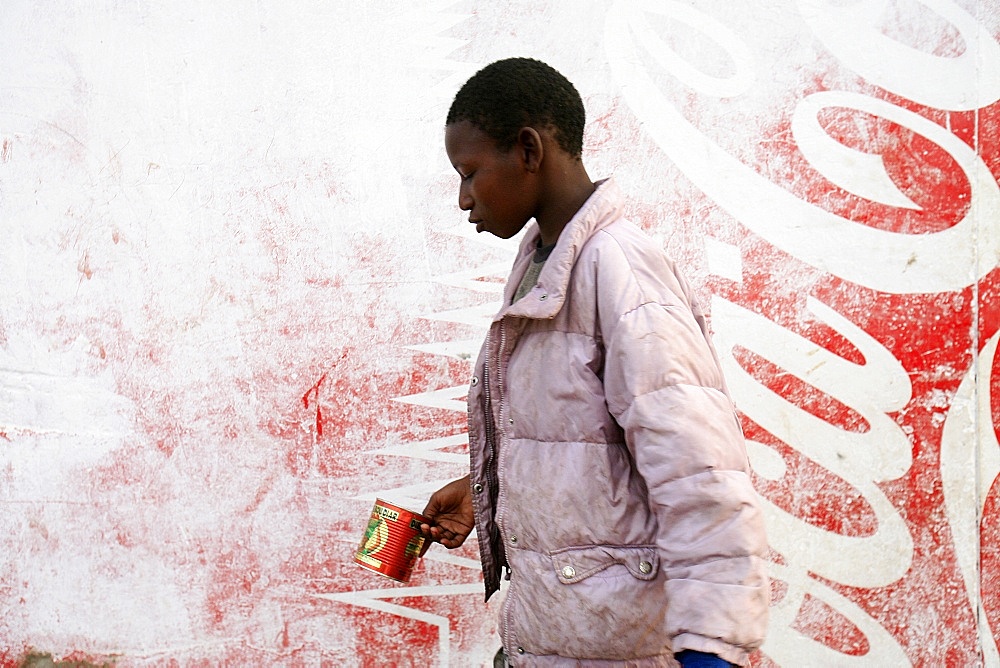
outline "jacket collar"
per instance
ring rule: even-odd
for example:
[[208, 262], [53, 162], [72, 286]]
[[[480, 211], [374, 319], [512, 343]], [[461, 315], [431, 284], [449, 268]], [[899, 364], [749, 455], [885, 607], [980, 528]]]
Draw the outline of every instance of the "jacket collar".
[[613, 177], [595, 182], [595, 191], [562, 230], [555, 246], [543, 268], [536, 285], [518, 302], [509, 304], [533, 256], [540, 236], [536, 223], [532, 222], [521, 243], [509, 278], [504, 291], [504, 305], [494, 318], [494, 322], [506, 316], [542, 319], [551, 319], [558, 313], [566, 299], [572, 269], [583, 247], [594, 234], [621, 217], [622, 205], [622, 195]]

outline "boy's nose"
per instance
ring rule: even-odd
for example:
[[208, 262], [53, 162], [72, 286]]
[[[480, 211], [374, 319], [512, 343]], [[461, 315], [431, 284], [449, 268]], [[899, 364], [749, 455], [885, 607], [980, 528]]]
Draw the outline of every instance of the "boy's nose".
[[473, 208], [474, 202], [472, 197], [467, 193], [466, 193], [464, 188], [461, 188], [459, 194], [459, 206], [461, 210], [465, 211], [469, 211]]

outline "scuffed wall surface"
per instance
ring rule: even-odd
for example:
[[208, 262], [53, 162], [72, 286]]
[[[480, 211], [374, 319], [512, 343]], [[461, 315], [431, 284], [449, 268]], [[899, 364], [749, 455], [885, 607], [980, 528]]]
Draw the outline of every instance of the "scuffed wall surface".
[[584, 155], [593, 177], [614, 174], [631, 198], [630, 215], [680, 260], [712, 314], [716, 340], [744, 420], [757, 486], [767, 504], [774, 578], [771, 634], [756, 665], [1000, 665], [1000, 357], [996, 356], [1000, 322], [1000, 5], [986, 0], [677, 2], [151, 3], [33, 3], [17, 0], [0, 7], [0, 566], [0, 663], [14, 665], [29, 651], [115, 665], [484, 665], [495, 651], [494, 604], [484, 605], [475, 549], [431, 549], [408, 586], [390, 583], [350, 562], [376, 494], [417, 509], [441, 483], [464, 473], [464, 394], [471, 355], [497, 302], [513, 246], [474, 234], [457, 207], [457, 180], [443, 152], [443, 119], [456, 87], [483, 64], [508, 55], [532, 55], [552, 63], [578, 85], [589, 112]]

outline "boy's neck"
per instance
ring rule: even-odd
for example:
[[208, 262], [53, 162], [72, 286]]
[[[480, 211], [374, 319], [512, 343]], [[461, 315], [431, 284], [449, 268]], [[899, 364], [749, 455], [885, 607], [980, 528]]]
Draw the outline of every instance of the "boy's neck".
[[542, 246], [555, 244], [562, 230], [579, 210], [596, 189], [595, 184], [591, 181], [581, 160], [567, 157], [564, 153], [564, 159], [550, 162], [544, 176], [546, 197], [540, 205], [535, 217], [541, 236]]

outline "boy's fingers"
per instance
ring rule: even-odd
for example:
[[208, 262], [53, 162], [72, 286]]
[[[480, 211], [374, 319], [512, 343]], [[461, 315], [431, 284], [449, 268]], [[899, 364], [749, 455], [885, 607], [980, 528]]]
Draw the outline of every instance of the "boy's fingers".
[[432, 525], [422, 524], [420, 529], [421, 533], [426, 539], [418, 556], [423, 556], [429, 548], [431, 543], [435, 542], [439, 543], [448, 549], [452, 549], [461, 545], [467, 537], [467, 533], [459, 533], [445, 528], [438, 525]]
[[440, 541], [442, 545], [443, 545], [449, 549], [453, 549], [461, 546], [464, 542], [466, 536], [459, 536], [457, 535], [452, 538], [445, 540]]

